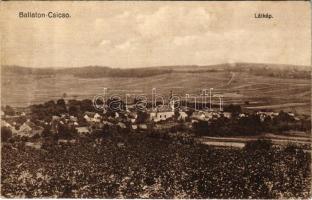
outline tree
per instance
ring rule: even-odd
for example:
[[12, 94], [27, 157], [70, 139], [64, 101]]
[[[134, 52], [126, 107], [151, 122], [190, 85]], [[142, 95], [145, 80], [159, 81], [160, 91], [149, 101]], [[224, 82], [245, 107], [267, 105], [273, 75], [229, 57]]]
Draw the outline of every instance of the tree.
[[116, 112], [121, 113], [124, 109], [125, 111], [125, 103], [118, 97], [111, 97], [113, 98], [109, 98], [106, 102], [108, 108], [108, 112], [110, 111], [114, 113]]
[[193, 126], [196, 134], [201, 135], [209, 135], [210, 128], [207, 121], [200, 121], [196, 123], [195, 122]]
[[186, 113], [189, 117], [190, 116], [193, 114], [194, 110], [195, 109], [188, 109], [187, 111], [186, 109]]
[[43, 137], [48, 137], [52, 135], [51, 130], [51, 126], [49, 125], [48, 125], [44, 126], [44, 128], [42, 134]]
[[12, 132], [10, 128], [6, 127], [1, 127], [1, 141], [5, 142], [9, 140], [9, 138], [13, 137], [12, 136]]
[[68, 139], [72, 137], [74, 133], [74, 131], [75, 130], [71, 129], [65, 125], [63, 125], [59, 124], [58, 131], [60, 139], [61, 138]]
[[68, 111], [70, 115], [78, 116], [77, 115], [79, 114], [79, 108], [76, 106], [69, 106]]
[[66, 113], [67, 111], [66, 104], [64, 100], [65, 99], [59, 99], [58, 101], [57, 99], [56, 108], [57, 112], [60, 113]]
[[94, 111], [93, 103], [92, 101], [88, 99], [85, 99], [81, 101], [80, 106], [81, 111], [84, 112], [88, 111], [90, 112]]
[[11, 106], [7, 105], [4, 109], [4, 113], [7, 115], [12, 115], [10, 116], [15, 115], [15, 111], [14, 110]]
[[234, 116], [236, 116], [240, 115], [238, 114], [242, 112], [241, 106], [239, 105], [235, 105], [231, 104], [228, 106], [224, 107], [224, 111], [226, 112], [230, 112], [234, 118]]
[[138, 117], [137, 115], [137, 122], [140, 123], [144, 123], [148, 120], [149, 116], [148, 113], [144, 112], [139, 110], [137, 113]]
[[276, 118], [277, 121], [280, 122], [289, 122], [294, 121], [294, 118], [287, 113], [288, 112], [280, 111], [277, 117]]
[[176, 121], [179, 117], [180, 115], [180, 114], [178, 110], [176, 110], [178, 109], [174, 110], [174, 116], [173, 116]]

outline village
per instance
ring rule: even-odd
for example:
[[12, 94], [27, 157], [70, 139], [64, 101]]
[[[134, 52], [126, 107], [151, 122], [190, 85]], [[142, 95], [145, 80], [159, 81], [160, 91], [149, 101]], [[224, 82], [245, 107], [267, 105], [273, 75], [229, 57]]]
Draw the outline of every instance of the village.
[[[256, 117], [259, 122], [264, 124], [269, 121], [273, 121], [276, 119], [287, 122], [287, 126], [295, 127], [297, 129], [309, 130], [309, 127], [303, 127], [307, 119], [303, 119], [290, 112], [276, 112], [268, 111], [244, 112], [239, 105], [228, 105], [224, 106], [222, 101], [217, 105], [211, 105], [198, 109], [195, 104], [196, 109], [192, 106], [176, 107], [176, 102], [170, 97], [168, 101], [168, 106], [145, 107], [142, 109], [136, 109], [139, 104], [123, 105], [125, 109], [116, 111], [108, 108], [104, 112], [94, 109], [90, 100], [83, 100], [84, 104], [87, 104], [86, 109], [82, 109], [83, 105], [77, 105], [79, 101], [66, 101], [63, 99], [59, 99], [56, 104], [52, 101], [46, 103], [37, 109], [36, 106], [18, 111], [8, 106], [1, 110], [1, 125], [3, 133], [8, 132], [8, 137], [19, 138], [39, 138], [45, 135], [54, 135], [57, 140], [75, 137], [86, 137], [95, 134], [104, 134], [108, 132], [120, 131], [130, 133], [143, 133], [158, 130], [162, 131], [167, 130], [171, 130], [177, 127], [185, 127], [180, 131], [191, 132], [196, 132], [197, 124], [208, 125], [200, 130], [211, 130], [209, 126], [221, 120], [226, 127], [226, 120], [230, 121], [234, 119], [238, 121], [249, 120], [250, 116]], [[254, 121], [249, 121], [246, 126], [253, 126], [258, 123]], [[45, 116], [45, 119], [41, 119], [40, 116]]]

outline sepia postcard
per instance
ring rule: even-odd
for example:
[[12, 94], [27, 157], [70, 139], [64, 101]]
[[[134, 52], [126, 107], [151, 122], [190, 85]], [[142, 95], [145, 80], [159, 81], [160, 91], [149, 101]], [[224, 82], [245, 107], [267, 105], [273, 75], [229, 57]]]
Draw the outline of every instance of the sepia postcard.
[[61, 198], [148, 199], [312, 199], [311, 150], [311, 3], [307, 1], [1, 1], [1, 8], [1, 58], [1, 198]]

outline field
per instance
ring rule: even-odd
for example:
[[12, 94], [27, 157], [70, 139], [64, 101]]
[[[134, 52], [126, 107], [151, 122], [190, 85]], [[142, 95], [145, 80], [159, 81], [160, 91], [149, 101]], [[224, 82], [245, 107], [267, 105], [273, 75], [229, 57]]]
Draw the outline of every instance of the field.
[[[46, 76], [32, 75], [24, 76], [20, 74], [10, 74], [2, 75], [1, 80], [2, 93], [1, 96], [2, 105], [10, 105], [16, 107], [21, 107], [44, 102], [53, 99], [55, 100], [61, 98], [65, 92], [67, 99], [83, 99], [87, 98], [92, 99], [94, 95], [103, 94], [103, 88], [108, 88], [109, 94], [120, 94], [124, 96], [126, 93], [139, 95], [143, 94], [150, 97], [152, 92], [152, 88], [157, 88], [157, 93], [168, 96], [171, 90], [177, 95], [184, 96], [188, 94], [199, 97], [202, 89], [214, 88], [213, 94], [223, 94], [225, 104], [232, 103], [237, 103], [253, 109], [261, 109], [266, 108], [278, 111], [281, 110], [297, 112], [297, 113], [310, 115], [311, 111], [311, 81], [308, 79], [288, 78], [280, 78], [274, 77], [253, 75], [247, 72], [216, 71], [195, 73], [197, 72], [175, 72], [158, 75], [150, 77], [141, 77], [143, 78], [131, 77], [122, 78], [116, 77], [92, 78], [93, 79], [75, 77], [67, 74], [57, 74], [54, 76]], [[219, 101], [216, 96], [213, 101], [216, 105]]]
[[215, 146], [232, 147], [243, 148], [247, 142], [259, 140], [257, 139], [266, 139], [271, 140], [273, 144], [277, 145], [286, 146], [290, 143], [296, 144], [306, 151], [312, 152], [311, 151], [311, 139], [312, 139], [310, 134], [303, 133], [302, 132], [300, 136], [289, 135], [286, 133], [280, 134], [266, 133], [262, 133], [262, 134], [251, 136], [244, 136], [222, 137], [217, 137], [205, 136], [198, 138], [198, 142], [199, 141], [204, 144]]

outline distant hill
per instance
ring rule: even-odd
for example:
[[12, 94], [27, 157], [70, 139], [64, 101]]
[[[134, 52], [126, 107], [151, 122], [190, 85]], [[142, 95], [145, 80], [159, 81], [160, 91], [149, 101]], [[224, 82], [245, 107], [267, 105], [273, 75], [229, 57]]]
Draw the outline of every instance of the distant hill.
[[51, 68], [33, 68], [17, 66], [1, 66], [1, 73], [4, 74], [9, 73], [13, 74], [34, 75], [48, 75], [67, 74], [83, 78], [90, 78], [113, 77], [146, 77], [158, 75], [162, 74], [171, 73], [172, 71], [171, 69], [167, 69], [163, 68], [162, 69], [152, 68], [136, 68], [126, 69], [114, 68], [99, 66], [91, 66], [72, 68], [63, 68], [59, 69]]
[[1, 73], [4, 74], [8, 73], [28, 75], [44, 75], [52, 76], [58, 74], [67, 74], [72, 75], [76, 77], [87, 78], [116, 77], [147, 77], [170, 73], [176, 72], [179, 73], [195, 73], [210, 72], [223, 71], [242, 72], [246, 72], [250, 73], [254, 75], [275, 77], [286, 78], [296, 78], [311, 79], [311, 66], [282, 65], [274, 64], [243, 63], [224, 63], [226, 64], [210, 65], [205, 66], [193, 65], [169, 66], [160, 66], [141, 68], [131, 68], [125, 69], [117, 68], [113, 68], [105, 66], [91, 66], [71, 68], [62, 68], [58, 69], [52, 68], [33, 68], [18, 66], [10, 66], [6, 65], [1, 67]]

